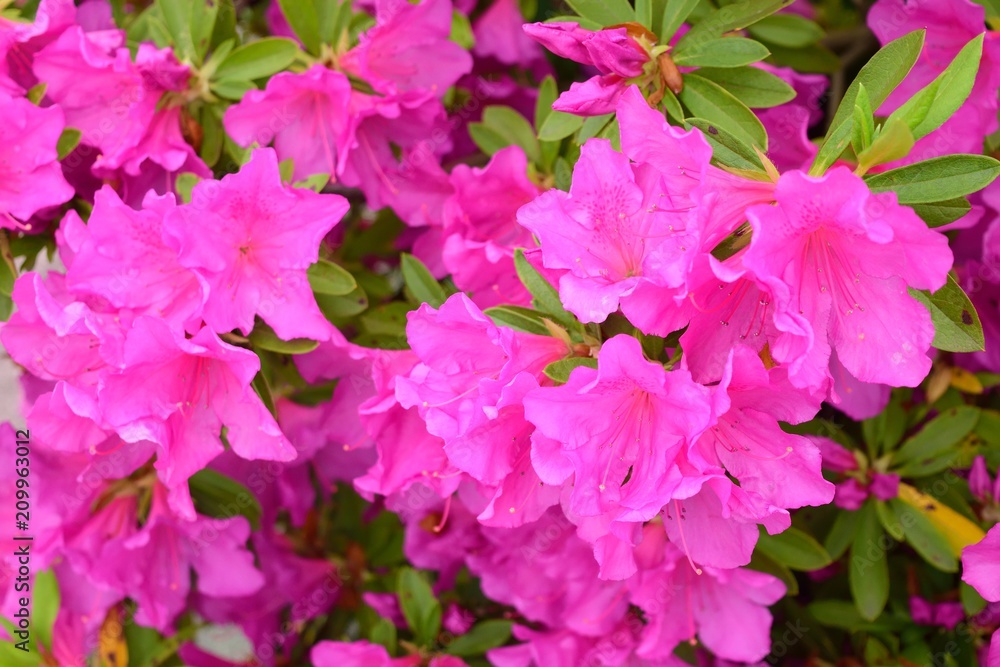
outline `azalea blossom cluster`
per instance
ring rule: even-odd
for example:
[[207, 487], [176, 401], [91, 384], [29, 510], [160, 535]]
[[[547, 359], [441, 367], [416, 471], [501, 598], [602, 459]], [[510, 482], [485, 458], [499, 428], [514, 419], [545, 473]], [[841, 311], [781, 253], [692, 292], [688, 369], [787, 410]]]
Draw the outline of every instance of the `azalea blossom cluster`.
[[[52, 611], [26, 664], [84, 665], [95, 651], [126, 661], [142, 647], [189, 665], [497, 666], [759, 664], [777, 653], [772, 608], [807, 579], [819, 590], [810, 612], [823, 623], [825, 584], [849, 579], [856, 615], [868, 621], [965, 630], [968, 659], [1000, 665], [1000, 539], [993, 387], [1000, 372], [1000, 204], [994, 195], [1000, 164], [983, 154], [998, 129], [999, 46], [985, 10], [969, 0], [875, 2], [866, 24], [883, 45], [837, 107], [822, 109], [828, 79], [781, 64], [783, 26], [822, 32], [807, 2], [735, 3], [733, 12], [681, 2], [567, 3], [581, 16], [529, 22], [516, 0], [281, 0], [256, 13], [241, 3], [157, 2], [131, 17], [103, 0], [42, 0], [32, 15], [0, 20], [1, 288], [10, 303], [0, 342], [18, 368], [31, 453], [34, 607]], [[888, 535], [910, 569], [937, 567], [926, 587], [910, 581], [905, 611], [889, 599]], [[0, 560], [2, 617], [14, 619], [16, 565]], [[14, 526], [16, 472], [5, 471], [0, 488], [4, 521]], [[555, 57], [580, 64], [580, 80], [559, 87]], [[4, 424], [0, 448], [14, 460], [14, 427]], [[241, 36], [253, 24], [267, 24], [268, 36]], [[53, 267], [34, 268], [45, 247]], [[798, 45], [831, 55], [816, 39]]]

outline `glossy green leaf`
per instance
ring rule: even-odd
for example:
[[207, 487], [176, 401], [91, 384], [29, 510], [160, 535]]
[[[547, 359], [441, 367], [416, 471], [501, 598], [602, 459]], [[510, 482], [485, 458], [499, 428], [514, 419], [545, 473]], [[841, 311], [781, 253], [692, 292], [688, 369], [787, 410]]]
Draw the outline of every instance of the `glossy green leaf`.
[[954, 352], [970, 352], [985, 350], [985, 339], [981, 321], [969, 297], [949, 274], [947, 283], [939, 290], [933, 293], [910, 289], [910, 294], [929, 309], [935, 329], [935, 335], [932, 343], [937, 349]]
[[940, 75], [890, 115], [887, 122], [897, 120], [907, 124], [915, 139], [920, 139], [944, 124], [962, 105], [968, 97], [975, 82], [983, 47], [985, 33], [981, 33], [967, 44]]
[[724, 166], [742, 170], [755, 171], [764, 173], [764, 167], [758, 155], [747, 145], [726, 130], [700, 118], [693, 118], [686, 120], [690, 125], [696, 127], [702, 131], [705, 138], [713, 146], [713, 159]]
[[427, 303], [435, 308], [440, 307], [447, 298], [447, 294], [425, 265], [419, 259], [405, 252], [401, 258], [401, 268], [405, 284], [415, 299], [421, 303]]
[[586, 18], [603, 26], [607, 26], [636, 21], [634, 10], [628, 0], [566, 0], [567, 4], [582, 17]]
[[880, 615], [888, 600], [889, 580], [887, 550], [892, 543], [884, 532], [877, 516], [873, 500], [869, 499], [859, 512], [857, 531], [851, 549], [849, 577], [849, 587], [858, 610], [864, 619], [873, 620]]
[[310, 285], [313, 291], [320, 294], [337, 295], [344, 295], [350, 293], [357, 285], [355, 278], [346, 270], [335, 263], [321, 259], [309, 267], [307, 274]]
[[319, 55], [322, 42], [320, 31], [320, 18], [314, 0], [277, 0], [282, 12], [293, 31], [308, 51], [314, 55]]
[[690, 116], [702, 118], [724, 129], [744, 143], [767, 151], [767, 134], [759, 119], [748, 107], [716, 83], [692, 73], [684, 76], [685, 86], [679, 97], [686, 109], [690, 112]]
[[277, 336], [273, 329], [262, 321], [258, 320], [249, 337], [250, 343], [256, 348], [284, 354], [303, 354], [311, 351], [318, 347], [318, 342], [310, 339], [300, 338], [289, 340], [284, 340]]
[[820, 175], [839, 158], [851, 140], [855, 102], [861, 85], [866, 89], [873, 109], [877, 109], [906, 76], [921, 52], [924, 41], [924, 31], [914, 31], [888, 43], [865, 64], [847, 90], [832, 120], [824, 142], [819, 151], [810, 170], [811, 175]]
[[756, 549], [777, 562], [795, 570], [810, 571], [820, 569], [829, 565], [833, 560], [821, 544], [808, 534], [796, 528], [792, 527], [776, 535], [770, 535], [762, 528], [757, 544]]
[[679, 51], [689, 47], [694, 44], [706, 41], [720, 36], [725, 33], [745, 28], [791, 4], [794, 0], [742, 0], [722, 7], [712, 12], [692, 27], [675, 45], [675, 50]]
[[543, 141], [558, 141], [573, 134], [582, 127], [585, 119], [581, 117], [554, 110], [547, 116], [538, 133], [539, 139]]
[[579, 322], [563, 306], [557, 291], [527, 260], [522, 249], [516, 249], [514, 257], [516, 273], [521, 281], [532, 296], [532, 306], [541, 313], [557, 323], [570, 330], [579, 328]]
[[536, 162], [540, 161], [540, 150], [533, 126], [522, 115], [512, 108], [504, 106], [488, 106], [483, 113], [483, 124], [503, 138], [510, 145], [520, 146], [531, 161]]
[[958, 562], [947, 539], [930, 520], [924, 513], [916, 511], [910, 506], [897, 499], [891, 499], [889, 503], [893, 509], [905, 535], [906, 540], [925, 561], [940, 570], [947, 572], [956, 572], [958, 568]]
[[198, 513], [212, 518], [231, 518], [237, 516], [243, 516], [249, 521], [254, 530], [259, 530], [262, 509], [255, 495], [245, 486], [239, 482], [210, 468], [206, 468], [197, 472], [189, 478], [188, 483], [192, 500]]
[[31, 626], [37, 640], [45, 647], [51, 649], [53, 637], [53, 627], [60, 608], [60, 593], [58, 583], [54, 574], [50, 569], [36, 573], [33, 585]]
[[953, 452], [960, 441], [973, 431], [980, 416], [980, 409], [973, 406], [959, 406], [945, 411], [924, 425], [920, 431], [905, 440], [893, 454], [893, 463], [899, 467]]
[[77, 129], [66, 127], [58, 139], [56, 147], [58, 159], [61, 160], [67, 156], [79, 145], [82, 135], [81, 131]]
[[446, 649], [446, 653], [461, 657], [471, 657], [481, 655], [491, 649], [504, 645], [511, 637], [512, 622], [508, 620], [485, 620], [476, 624], [465, 634], [456, 638]]
[[931, 203], [961, 197], [977, 192], [993, 182], [1000, 173], [1000, 162], [993, 158], [983, 155], [956, 154], [934, 158], [877, 174], [867, 176], [865, 180], [873, 192], [895, 192], [901, 204]]
[[770, 54], [767, 48], [758, 42], [753, 40], [739, 37], [727, 37], [700, 42], [693, 42], [685, 51], [678, 50], [672, 54], [674, 61], [678, 66], [694, 67], [737, 68], [761, 61]]
[[556, 382], [564, 385], [568, 380], [573, 370], [582, 366], [595, 369], [597, 368], [597, 359], [588, 357], [573, 357], [571, 358], [558, 360], [547, 365], [544, 370], [545, 375]]
[[506, 326], [518, 331], [540, 335], [548, 336], [552, 334], [544, 323], [545, 316], [534, 310], [517, 306], [497, 306], [486, 309], [483, 313], [488, 316], [499, 326]]
[[833, 559], [839, 559], [852, 544], [856, 533], [859, 515], [857, 512], [845, 511], [838, 511], [829, 532], [824, 540], [824, 548]]
[[758, 67], [742, 67], [738, 68], [703, 68], [698, 70], [698, 76], [705, 78], [719, 85], [750, 108], [759, 109], [769, 108], [783, 104], [795, 98], [795, 90], [780, 78]]
[[419, 645], [430, 646], [437, 636], [440, 630], [441, 616], [441, 607], [433, 592], [432, 588], [423, 574], [409, 567], [405, 567], [400, 571], [396, 590], [401, 610]]
[[290, 39], [277, 37], [265, 37], [235, 48], [219, 65], [212, 77], [217, 80], [249, 81], [270, 76], [287, 68], [296, 58], [299, 50], [295, 42]]
[[922, 204], [912, 204], [911, 208], [920, 216], [929, 227], [933, 228], [945, 225], [960, 219], [971, 210], [971, 205], [968, 200], [963, 197], [959, 197], [938, 202]]
[[667, 0], [657, 33], [661, 44], [668, 44], [673, 36], [698, 4], [700, 0]]
[[750, 34], [754, 37], [775, 44], [791, 48], [799, 48], [818, 42], [824, 35], [823, 29], [816, 23], [796, 14], [785, 13], [768, 16], [760, 20], [749, 28]]

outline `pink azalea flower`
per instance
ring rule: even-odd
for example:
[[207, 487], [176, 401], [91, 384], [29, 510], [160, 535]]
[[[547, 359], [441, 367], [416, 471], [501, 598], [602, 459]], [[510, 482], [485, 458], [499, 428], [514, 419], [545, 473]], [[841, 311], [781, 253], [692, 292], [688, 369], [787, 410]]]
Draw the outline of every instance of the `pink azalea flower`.
[[36, 53], [54, 40], [64, 31], [76, 22], [78, 10], [72, 0], [42, 0], [37, 7], [34, 21], [30, 23], [23, 23], [0, 17], [0, 91], [8, 93], [13, 96], [19, 96], [37, 84], [38, 80], [31, 71], [33, 58]]
[[568, 91], [563, 93], [552, 107], [556, 110], [586, 116], [596, 116], [613, 112], [620, 96], [628, 87], [628, 79], [643, 75], [644, 67], [650, 60], [650, 56], [642, 46], [630, 36], [625, 27], [609, 28], [595, 32], [584, 29], [575, 23], [554, 22], [526, 24], [523, 31], [556, 55], [596, 68], [599, 74], [582, 83], [573, 83]]
[[140, 528], [138, 520], [138, 497], [121, 495], [93, 515], [69, 541], [69, 560], [85, 571], [91, 580], [114, 591], [121, 597], [129, 597], [137, 602], [136, 623], [165, 632], [170, 631], [177, 615], [184, 609], [191, 586], [191, 569], [198, 574], [198, 590], [205, 595], [224, 598], [248, 595], [260, 589], [264, 583], [264, 576], [254, 567], [252, 554], [244, 546], [251, 532], [248, 521], [240, 516], [228, 519], [210, 519], [199, 515], [185, 520], [168, 510], [165, 487], [155, 484], [148, 517]]
[[378, 91], [384, 93], [423, 91], [440, 96], [462, 76], [471, 70], [472, 58], [468, 52], [450, 39], [452, 20], [452, 5], [450, 0], [422, 0], [417, 4], [404, 0], [378, 0], [375, 4], [375, 25], [361, 36], [359, 44], [341, 57], [339, 62], [342, 67], [368, 82]]
[[254, 327], [254, 315], [259, 315], [283, 339], [306, 337], [321, 341], [329, 336], [332, 328], [317, 306], [306, 276], [307, 268], [318, 260], [319, 246], [325, 236], [340, 220], [350, 207], [340, 195], [325, 195], [282, 185], [276, 155], [272, 149], [263, 148], [256, 151], [238, 173], [225, 176], [221, 181], [203, 181], [194, 187], [191, 204], [173, 209], [166, 215], [165, 232], [171, 245], [177, 248], [180, 263], [202, 275], [210, 288], [203, 318], [215, 331], [224, 332], [237, 328], [247, 335]]
[[41, 210], [64, 203], [73, 197], [74, 191], [64, 178], [58, 159], [56, 145], [65, 125], [63, 111], [57, 107], [40, 108], [23, 98], [12, 98], [0, 91], [0, 229], [24, 229], [28, 227], [22, 223]]
[[580, 516], [598, 516], [618, 503], [636, 513], [631, 520], [652, 518], [671, 497], [672, 469], [675, 457], [710, 425], [711, 413], [706, 389], [694, 383], [685, 370], [666, 372], [661, 364], [645, 360], [638, 340], [621, 334], [603, 343], [596, 370], [584, 366], [574, 370], [565, 386], [539, 388], [526, 396], [524, 401], [526, 418], [537, 427], [532, 456], [535, 467], [544, 482], [560, 484], [572, 473], [576, 475], [568, 507]]
[[785, 593], [785, 584], [771, 575], [746, 569], [723, 570], [711, 568], [695, 570], [688, 566], [679, 550], [656, 536], [656, 526], [649, 525], [637, 555], [640, 565], [640, 573], [628, 582], [631, 601], [647, 613], [648, 623], [643, 632], [643, 640], [637, 652], [640, 656], [651, 659], [666, 658], [680, 642], [697, 639], [718, 657], [741, 662], [751, 662], [764, 658], [770, 651], [770, 630], [772, 619], [768, 606], [778, 601]]
[[777, 328], [788, 330], [790, 316], [803, 315], [814, 329], [816, 345], [809, 352], [821, 366], [828, 363], [831, 349], [835, 349], [844, 368], [859, 380], [901, 386], [916, 386], [928, 372], [931, 363], [927, 354], [934, 332], [928, 311], [905, 291], [907, 287], [935, 290], [943, 286], [953, 258], [945, 237], [929, 228], [908, 208], [897, 205], [894, 194], [872, 194], [860, 178], [842, 166], [817, 179], [795, 171], [783, 174], [776, 188], [777, 206], [752, 206], [746, 213], [753, 229], [753, 238], [742, 263], [774, 292]]
[[[663, 298], [660, 288], [678, 287], [684, 283], [690, 254], [697, 249], [696, 240], [687, 228], [687, 209], [683, 204], [678, 208], [669, 185], [653, 167], [644, 164], [632, 165], [626, 156], [613, 150], [608, 140], [592, 139], [582, 147], [580, 160], [576, 164], [570, 193], [552, 189], [518, 210], [518, 221], [538, 236], [542, 249], [542, 263], [546, 268], [565, 271], [559, 282], [560, 294], [564, 305], [584, 322], [602, 322], [621, 306], [625, 315], [634, 322], [643, 322], [652, 302]], [[684, 137], [699, 145], [702, 138], [689, 134]]]
[[[241, 101], [229, 107], [223, 117], [225, 129], [237, 144], [247, 148], [255, 142], [261, 146], [273, 145], [279, 160], [293, 159], [293, 179], [300, 180], [316, 174], [327, 174], [334, 178], [341, 172], [348, 151], [354, 143], [354, 132], [357, 120], [350, 112], [351, 84], [345, 75], [316, 64], [304, 73], [282, 72], [269, 79], [265, 89], [248, 91]], [[305, 135], [313, 138], [308, 141], [302, 140]]]
[[[295, 457], [295, 451], [250, 385], [259, 368], [259, 360], [252, 352], [225, 344], [206, 327], [189, 339], [171, 330], [164, 321], [144, 316], [136, 321], [126, 340], [122, 370], [102, 377], [98, 400], [105, 417], [127, 443], [148, 440], [156, 443], [161, 451], [155, 465], [168, 488], [186, 491], [187, 479], [223, 451], [221, 437], [223, 426], [227, 429], [226, 438], [232, 450], [242, 458], [287, 461]], [[193, 517], [193, 508], [183, 494], [170, 505], [183, 516]]]
[[[878, 110], [879, 115], [887, 116], [940, 74], [969, 41], [985, 31], [985, 12], [982, 6], [970, 0], [943, 0], [939, 2], [907, 2], [903, 0], [878, 0], [868, 12], [867, 23], [883, 44], [915, 30], [927, 30], [923, 52], [901, 85], [894, 90]], [[918, 141], [907, 157], [892, 166], [954, 153], [981, 153], [983, 138], [998, 129], [996, 89], [1000, 83], [1000, 42], [991, 31], [986, 37], [980, 68], [971, 94], [959, 110], [941, 127]]]
[[471, 294], [473, 301], [483, 308], [503, 303], [527, 305], [528, 295], [515, 272], [512, 259], [514, 248], [533, 246], [533, 240], [529, 231], [517, 223], [517, 210], [537, 197], [540, 189], [527, 178], [527, 159], [520, 147], [510, 146], [496, 153], [483, 169], [458, 164], [451, 173], [450, 181], [455, 193], [445, 201], [442, 214], [444, 229], [442, 260], [458, 288]]
[[418, 667], [421, 663], [421, 658], [418, 654], [394, 659], [390, 657], [387, 651], [383, 646], [365, 641], [347, 642], [323, 641], [313, 647], [310, 653], [311, 663], [317, 667]]
[[502, 64], [529, 67], [544, 58], [540, 48], [523, 30], [524, 18], [517, 0], [494, 0], [490, 5], [473, 23], [473, 32], [475, 39], [473, 54], [478, 58], [492, 58]]
[[962, 553], [962, 559], [963, 571], [962, 580], [974, 588], [985, 599], [990, 602], [1000, 602], [1000, 524], [991, 528], [981, 542], [966, 547]]
[[932, 603], [918, 596], [911, 596], [909, 600], [910, 612], [914, 622], [922, 625], [941, 626], [952, 631], [966, 616], [961, 602], [954, 602]]
[[[158, 196], [150, 191], [145, 198], [143, 209], [138, 211], [124, 204], [110, 187], [105, 186], [95, 196], [93, 209], [87, 225], [78, 222], [82, 234], [74, 240], [75, 252], [67, 272], [67, 283], [74, 292], [88, 293], [104, 298], [115, 307], [133, 309], [136, 313], [155, 315], [177, 326], [200, 323], [200, 316], [209, 288], [202, 277], [179, 263], [176, 251], [167, 244], [163, 237], [163, 221], [166, 214], [175, 208], [173, 196]], [[67, 216], [77, 216], [73, 211]]]
[[178, 62], [170, 49], [158, 49], [150, 44], [140, 44], [134, 63], [128, 48], [121, 45], [121, 36], [102, 33], [85, 34], [79, 26], [67, 30], [54, 42], [37, 54], [34, 65], [34, 73], [47, 83], [46, 96], [65, 110], [67, 125], [82, 131], [81, 142], [102, 151], [92, 169], [101, 177], [113, 177], [120, 171], [131, 177], [138, 176], [150, 161], [164, 172], [175, 173], [185, 166], [202, 175], [208, 175], [207, 169], [184, 139], [180, 127], [180, 108], [174, 104], [159, 108], [164, 93], [186, 90], [190, 73], [188, 67]]

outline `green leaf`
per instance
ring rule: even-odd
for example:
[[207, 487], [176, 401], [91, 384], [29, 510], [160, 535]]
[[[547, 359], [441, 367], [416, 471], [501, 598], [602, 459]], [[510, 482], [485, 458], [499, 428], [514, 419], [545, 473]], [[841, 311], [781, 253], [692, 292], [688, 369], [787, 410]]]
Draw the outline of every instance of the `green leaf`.
[[962, 440], [976, 427], [981, 411], [976, 407], [964, 405], [949, 409], [925, 424], [919, 432], [905, 440], [898, 450], [893, 453], [893, 463], [897, 466], [903, 466], [938, 457], [943, 454], [951, 454], [958, 444]]
[[893, 499], [889, 502], [905, 535], [906, 540], [925, 561], [940, 570], [947, 572], [956, 572], [958, 568], [958, 562], [946, 537], [941, 533], [924, 513], [916, 511], [910, 506], [897, 499]]
[[516, 249], [514, 256], [515, 268], [519, 279], [532, 296], [532, 306], [543, 314], [548, 316], [554, 321], [562, 325], [569, 330], [579, 329], [580, 325], [574, 316], [565, 310], [556, 290], [527, 260], [522, 249]]
[[172, 49], [179, 60], [195, 60], [195, 49], [193, 41], [191, 28], [193, 7], [198, 0], [156, 0], [156, 6], [170, 39]]
[[801, 48], [817, 42], [824, 36], [823, 29], [816, 23], [796, 14], [785, 13], [769, 16], [762, 19], [749, 28], [750, 34], [756, 38], [790, 48]]
[[468, 124], [468, 130], [470, 137], [479, 149], [488, 156], [492, 156], [507, 146], [511, 145], [509, 141], [497, 131], [480, 122], [473, 122]]
[[767, 150], [767, 135], [765, 129], [755, 114], [734, 96], [717, 84], [696, 74], [688, 74], [684, 76], [685, 86], [679, 96], [681, 101], [693, 117], [702, 118], [724, 129], [744, 143], [752, 146], [755, 145], [763, 151]]
[[508, 620], [485, 620], [478, 623], [470, 629], [468, 633], [458, 637], [446, 648], [446, 653], [461, 657], [471, 657], [484, 654], [488, 650], [504, 645], [510, 639], [512, 622]]
[[558, 383], [565, 384], [568, 380], [573, 370], [582, 366], [594, 369], [597, 369], [597, 359], [586, 357], [573, 357], [571, 358], [558, 360], [547, 365], [543, 371], [546, 376]]
[[216, 80], [248, 81], [268, 77], [287, 68], [296, 59], [299, 49], [295, 42], [287, 38], [275, 37], [265, 37], [235, 48], [219, 65], [213, 76]]
[[832, 74], [838, 72], [842, 65], [839, 57], [833, 52], [819, 43], [793, 49], [765, 41], [765, 45], [771, 52], [771, 60], [773, 64], [792, 67], [798, 72], [811, 73]]
[[756, 549], [776, 561], [792, 569], [804, 571], [811, 571], [823, 568], [831, 563], [832, 559], [821, 544], [808, 534], [796, 528], [792, 527], [776, 535], [770, 535], [762, 528], [757, 544]]
[[371, 642], [377, 644], [384, 646], [391, 655], [395, 653], [397, 645], [397, 630], [395, 624], [387, 618], [382, 617], [378, 617], [370, 631], [368, 637]]
[[935, 336], [932, 344], [940, 350], [956, 352], [970, 352], [985, 350], [985, 340], [981, 321], [972, 302], [950, 274], [946, 285], [932, 294], [922, 291], [910, 290], [910, 295], [922, 303], [930, 312], [935, 329]]
[[447, 299], [447, 294], [425, 265], [417, 258], [407, 253], [403, 253], [401, 257], [401, 268], [405, 284], [415, 299], [421, 303], [427, 303], [435, 308], [439, 308]]
[[58, 584], [54, 574], [50, 569], [37, 573], [33, 584], [32, 617], [31, 624], [38, 641], [47, 648], [52, 649], [52, 637], [53, 627], [60, 608], [60, 594]]
[[850, 126], [853, 122], [854, 108], [861, 84], [867, 89], [872, 109], [877, 109], [900, 83], [912, 67], [922, 50], [925, 32], [921, 30], [909, 33], [887, 44], [868, 61], [848, 88], [829, 127], [826, 138], [815, 159], [809, 173], [813, 175], [820, 175], [839, 158], [850, 141], [852, 134]]
[[237, 516], [243, 516], [249, 521], [254, 530], [258, 530], [262, 512], [261, 507], [256, 497], [241, 483], [210, 468], [205, 468], [192, 475], [188, 481], [191, 497], [196, 510], [200, 514], [215, 518], [231, 518]]
[[339, 296], [348, 294], [358, 286], [354, 276], [338, 265], [327, 260], [321, 259], [309, 267], [307, 274], [312, 291], [320, 294], [335, 295]]
[[201, 63], [210, 48], [217, 18], [220, 11], [226, 11], [230, 7], [220, 8], [220, 2], [193, 2], [192, 7], [192, 12], [190, 24], [192, 42], [194, 48], [195, 62]]
[[431, 646], [440, 631], [441, 613], [440, 603], [435, 598], [431, 587], [424, 575], [409, 567], [400, 570], [397, 586], [397, 594], [400, 606], [404, 616], [418, 643], [423, 646]]
[[536, 101], [534, 122], [536, 129], [540, 131], [546, 121], [553, 111], [552, 106], [559, 95], [557, 84], [553, 75], [548, 75], [541, 83], [538, 92], [538, 97]]
[[320, 19], [313, 0], [278, 0], [281, 9], [289, 24], [295, 34], [310, 53], [314, 55], [319, 55], [322, 41], [320, 34]]
[[897, 195], [899, 203], [906, 204], [938, 202], [975, 193], [990, 184], [1000, 173], [1000, 162], [988, 156], [978, 155], [957, 154], [934, 158], [877, 174], [866, 176], [865, 180], [873, 192], [894, 191]]
[[614, 113], [610, 113], [597, 116], [593, 116], [586, 118], [576, 138], [576, 143], [581, 144], [592, 138], [599, 136], [602, 131], [611, 121], [614, 117]]
[[876, 509], [876, 513], [883, 528], [895, 541], [903, 541], [905, 537], [901, 524], [898, 522], [896, 514], [891, 506], [885, 502], [875, 499], [874, 506]]
[[26, 94], [27, 99], [34, 105], [38, 105], [44, 97], [47, 90], [47, 83], [42, 82], [29, 89]]
[[967, 199], [961, 197], [938, 202], [923, 204], [914, 204], [910, 207], [920, 216], [929, 227], [933, 228], [945, 225], [960, 219], [971, 210], [971, 205]]
[[508, 145], [516, 145], [522, 148], [530, 160], [536, 163], [540, 161], [540, 148], [533, 127], [522, 115], [512, 108], [504, 106], [488, 106], [483, 113], [483, 124], [503, 138]]
[[566, 0], [568, 5], [582, 17], [603, 26], [607, 26], [636, 21], [636, 15], [628, 0]]
[[707, 68], [699, 69], [697, 74], [719, 85], [750, 108], [760, 109], [769, 108], [783, 104], [795, 98], [795, 90], [778, 77], [760, 68], [754, 67], [743, 67], [739, 68]]
[[986, 600], [973, 588], [962, 581], [959, 586], [960, 592], [960, 598], [966, 615], [970, 617], [975, 615], [982, 611], [988, 604]]
[[665, 9], [662, 18], [658, 35], [660, 44], [668, 44], [673, 36], [699, 3], [699, 0], [667, 0]]
[[764, 173], [764, 168], [759, 157], [754, 150], [726, 130], [700, 118], [687, 119], [687, 123], [702, 130], [704, 138], [713, 146], [713, 158], [722, 165], [742, 170], [748, 170]]
[[359, 284], [356, 289], [346, 295], [340, 296], [317, 294], [315, 296], [317, 304], [327, 319], [336, 324], [344, 324], [344, 320], [354, 316], [366, 310], [369, 304], [367, 294]]
[[680, 51], [692, 44], [701, 42], [718, 37], [724, 33], [745, 28], [791, 4], [794, 0], [742, 0], [717, 9], [700, 21], [679, 40], [675, 46], [675, 51]]
[[545, 325], [544, 321], [545, 317], [537, 311], [519, 306], [497, 306], [486, 309], [483, 313], [488, 316], [499, 326], [506, 326], [518, 331], [540, 335], [551, 336], [551, 332]]
[[272, 393], [266, 377], [263, 372], [259, 371], [252, 380], [251, 385], [259, 396], [264, 405], [273, 416], [277, 417], [277, 413]]
[[82, 135], [81, 130], [66, 127], [58, 139], [56, 148], [57, 152], [58, 160], [62, 160], [67, 156], [79, 145]]
[[920, 139], [944, 124], [963, 104], [971, 92], [978, 71], [985, 33], [981, 33], [964, 47], [941, 74], [890, 115], [888, 122], [895, 120], [906, 123], [912, 132], [914, 139]]
[[635, 0], [635, 7], [636, 21], [640, 24], [652, 30], [653, 10], [653, 0]]
[[852, 143], [855, 153], [860, 154], [872, 144], [875, 134], [873, 111], [867, 90], [862, 83], [858, 91], [853, 114]]
[[222, 80], [212, 81], [210, 84], [211, 91], [220, 97], [230, 100], [240, 101], [247, 91], [257, 89], [257, 87], [252, 81], [232, 80]]
[[672, 54], [674, 61], [678, 66], [698, 67], [736, 68], [756, 63], [770, 55], [768, 49], [758, 42], [750, 39], [739, 37], [725, 37], [717, 39], [691, 43], [687, 49], [677, 51]]
[[864, 624], [864, 620], [860, 615], [856, 607], [845, 601], [832, 599], [822, 599], [807, 605], [807, 611], [818, 621], [825, 626], [851, 630]]
[[272, 328], [259, 319], [249, 337], [250, 343], [256, 348], [284, 354], [304, 354], [317, 348], [319, 343], [313, 340], [304, 338], [297, 338], [287, 341], [279, 338]]
[[864, 172], [876, 165], [888, 163], [906, 156], [913, 147], [915, 142], [908, 126], [903, 122], [897, 119], [889, 119], [880, 129], [878, 136], [872, 141], [870, 146], [857, 156], [859, 166]]
[[450, 36], [451, 41], [455, 42], [467, 50], [471, 50], [475, 45], [475, 38], [471, 24], [467, 15], [455, 8], [452, 13], [452, 18]]
[[857, 528], [859, 513], [841, 510], [836, 513], [836, 517], [824, 541], [824, 548], [833, 559], [839, 559], [847, 550], [853, 541]]
[[889, 539], [884, 533], [876, 513], [873, 500], [869, 499], [859, 512], [858, 528], [851, 549], [849, 579], [849, 586], [857, 608], [863, 618], [870, 621], [878, 617], [888, 601], [889, 581], [887, 550], [891, 544]]
[[582, 127], [585, 119], [581, 117], [554, 110], [546, 117], [538, 133], [539, 139], [543, 141], [558, 141], [571, 135]]

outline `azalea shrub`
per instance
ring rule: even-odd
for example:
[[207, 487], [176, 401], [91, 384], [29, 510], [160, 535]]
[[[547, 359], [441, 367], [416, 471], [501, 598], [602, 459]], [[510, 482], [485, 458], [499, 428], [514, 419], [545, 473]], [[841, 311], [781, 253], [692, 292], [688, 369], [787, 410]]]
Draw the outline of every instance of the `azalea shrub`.
[[0, 662], [5, 666], [576, 667], [734, 665], [998, 667], [1000, 658], [1000, 185], [1000, 122], [1000, 4], [994, 0], [526, 0], [31, 0], [3, 4], [0, 28], [0, 341], [20, 379], [3, 396], [24, 418], [1, 426]]

